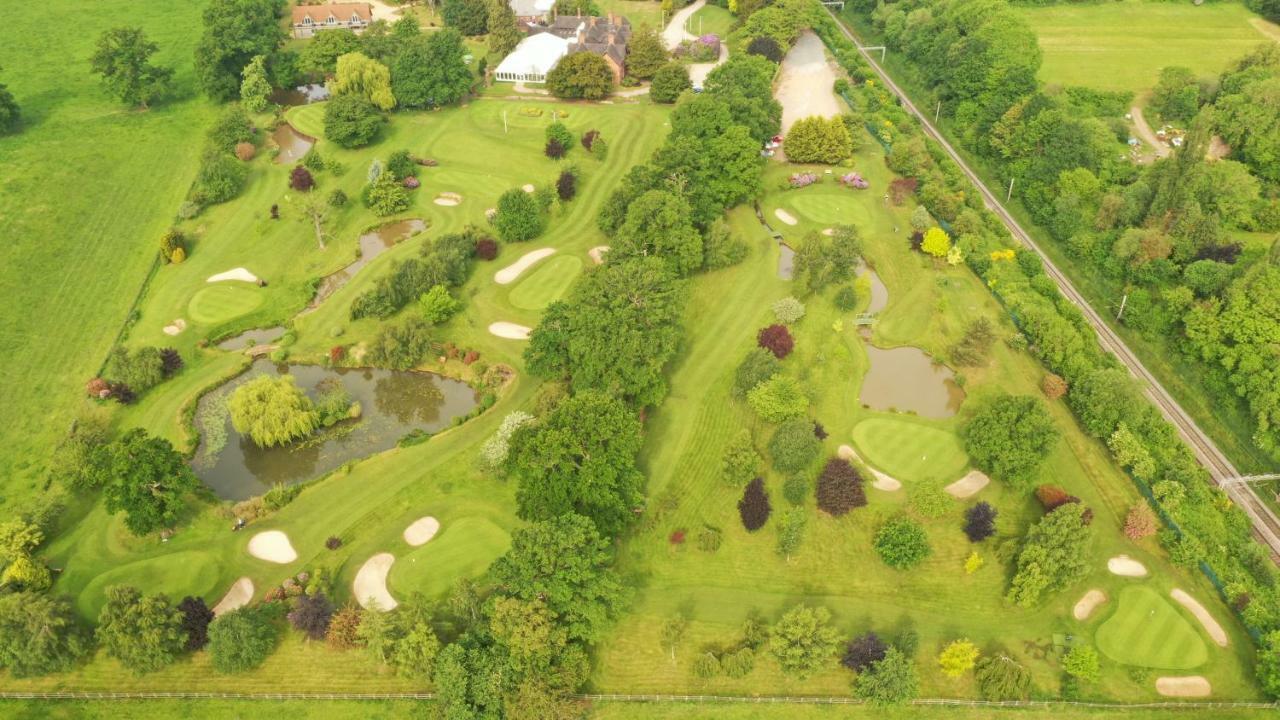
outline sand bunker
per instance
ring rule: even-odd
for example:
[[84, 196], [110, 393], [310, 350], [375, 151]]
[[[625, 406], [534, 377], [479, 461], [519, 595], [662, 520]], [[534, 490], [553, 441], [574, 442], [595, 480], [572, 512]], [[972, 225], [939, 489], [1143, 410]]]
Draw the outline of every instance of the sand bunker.
[[1201, 624], [1215, 643], [1221, 647], [1227, 647], [1229, 643], [1228, 635], [1223, 628], [1204, 606], [1186, 592], [1180, 589], [1173, 589], [1170, 594], [1172, 598], [1192, 613]]
[[1119, 555], [1119, 556], [1109, 559], [1107, 563], [1108, 570], [1113, 574], [1125, 577], [1143, 577], [1147, 576], [1148, 572], [1144, 565], [1138, 561], [1132, 559], [1125, 555]]
[[297, 560], [297, 554], [292, 546], [288, 537], [283, 531], [272, 530], [259, 533], [249, 540], [248, 549], [249, 554], [256, 558], [270, 562], [281, 564], [287, 564]]
[[207, 282], [211, 283], [223, 281], [242, 281], [256, 284], [260, 282], [258, 277], [243, 267], [239, 267], [231, 270], [216, 274], [208, 278]]
[[794, 226], [798, 224], [798, 220], [786, 210], [780, 208], [775, 210], [775, 214], [779, 220], [788, 225]]
[[181, 318], [177, 318], [169, 325], [163, 326], [163, 331], [166, 335], [175, 336], [179, 334], [185, 330], [187, 326], [185, 319]]
[[975, 469], [970, 471], [960, 479], [948, 485], [944, 489], [947, 493], [958, 499], [964, 499], [975, 495], [989, 484], [990, 478], [980, 471]]
[[874, 478], [871, 485], [877, 489], [888, 492], [893, 492], [901, 489], [902, 483], [896, 479], [867, 465], [850, 445], [842, 445], [837, 449], [837, 454], [841, 459], [857, 461], [865, 465]]
[[253, 599], [254, 585], [251, 579], [247, 577], [242, 577], [235, 581], [229, 590], [212, 610], [215, 616], [230, 612], [245, 606]]
[[424, 516], [414, 522], [405, 529], [403, 533], [404, 540], [411, 546], [419, 546], [424, 544], [431, 540], [436, 534], [440, 527], [438, 520], [430, 516]]
[[603, 264], [604, 260], [604, 254], [609, 250], [610, 246], [603, 245], [591, 248], [588, 252], [589, 256], [596, 265]]
[[1183, 677], [1161, 677], [1156, 679], [1156, 690], [1160, 695], [1170, 697], [1206, 697], [1212, 693], [1210, 682], [1202, 676], [1185, 676]]
[[829, 228], [822, 229], [822, 235], [830, 237], [835, 235], [835, 228]]
[[492, 323], [488, 326], [489, 332], [495, 336], [507, 339], [524, 340], [528, 339], [531, 332], [531, 328], [510, 322], [501, 321]]
[[534, 185], [530, 184], [524, 184], [521, 189], [527, 193], [534, 193], [536, 189]]
[[1104, 592], [1098, 589], [1091, 589], [1076, 603], [1073, 609], [1073, 615], [1076, 620], [1083, 621], [1088, 619], [1096, 608], [1106, 602], [1108, 598]]
[[433, 202], [438, 205], [445, 206], [456, 206], [460, 204], [462, 200], [462, 196], [460, 194], [452, 192], [442, 192], [435, 198]]
[[384, 612], [396, 608], [398, 603], [390, 594], [386, 586], [386, 580], [390, 569], [396, 560], [391, 553], [379, 553], [367, 560], [358, 571], [353, 583], [353, 589], [357, 602], [366, 610], [376, 605], [377, 609]]
[[514, 281], [527, 269], [538, 261], [555, 253], [555, 248], [542, 248], [527, 253], [510, 265], [496, 272], [494, 276], [495, 282], [501, 285], [509, 284]]

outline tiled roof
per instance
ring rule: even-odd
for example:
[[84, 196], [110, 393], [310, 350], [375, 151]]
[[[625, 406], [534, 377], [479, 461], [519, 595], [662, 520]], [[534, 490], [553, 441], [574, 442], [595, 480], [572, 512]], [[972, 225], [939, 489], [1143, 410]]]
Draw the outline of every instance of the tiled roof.
[[372, 18], [372, 7], [366, 3], [333, 3], [335, 4], [295, 6], [292, 10], [292, 21], [294, 25], [303, 25], [305, 17], [310, 17], [313, 23], [317, 25], [325, 24], [331, 14], [339, 23], [347, 23], [354, 17], [359, 17], [362, 22], [370, 22]]

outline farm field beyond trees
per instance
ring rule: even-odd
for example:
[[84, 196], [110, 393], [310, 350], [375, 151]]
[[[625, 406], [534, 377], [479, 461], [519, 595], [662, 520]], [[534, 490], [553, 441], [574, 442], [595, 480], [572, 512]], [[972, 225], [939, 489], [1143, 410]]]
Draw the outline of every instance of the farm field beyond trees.
[[1209, 2], [1198, 6], [1188, 2], [1162, 2], [1155, 0], [1122, 0], [1103, 3], [1063, 3], [1040, 7], [1021, 5], [1015, 9], [1028, 20], [1038, 37], [1044, 58], [1039, 77], [1047, 84], [1090, 87], [1101, 90], [1122, 90], [1141, 94], [1155, 86], [1160, 69], [1172, 65], [1189, 66], [1201, 77], [1215, 76], [1262, 41], [1274, 40], [1280, 30], [1236, 2]]

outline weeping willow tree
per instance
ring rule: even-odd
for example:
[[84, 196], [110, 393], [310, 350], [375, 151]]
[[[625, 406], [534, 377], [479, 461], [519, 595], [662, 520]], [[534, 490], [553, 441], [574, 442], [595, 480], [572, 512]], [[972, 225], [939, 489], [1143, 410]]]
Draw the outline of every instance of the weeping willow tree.
[[286, 375], [278, 378], [263, 376], [254, 379], [237, 388], [227, 403], [233, 425], [238, 432], [249, 437], [260, 447], [270, 447], [284, 444], [311, 434], [320, 426], [320, 417], [311, 399], [297, 386], [294, 377]]

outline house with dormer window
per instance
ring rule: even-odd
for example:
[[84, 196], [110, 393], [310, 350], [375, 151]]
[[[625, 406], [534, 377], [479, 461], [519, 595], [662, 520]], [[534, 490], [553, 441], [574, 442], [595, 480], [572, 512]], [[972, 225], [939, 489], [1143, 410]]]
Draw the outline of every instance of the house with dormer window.
[[310, 38], [317, 32], [330, 29], [348, 29], [359, 34], [373, 21], [372, 6], [366, 3], [335, 3], [318, 5], [303, 5], [295, 6], [292, 11], [292, 26], [294, 38]]

